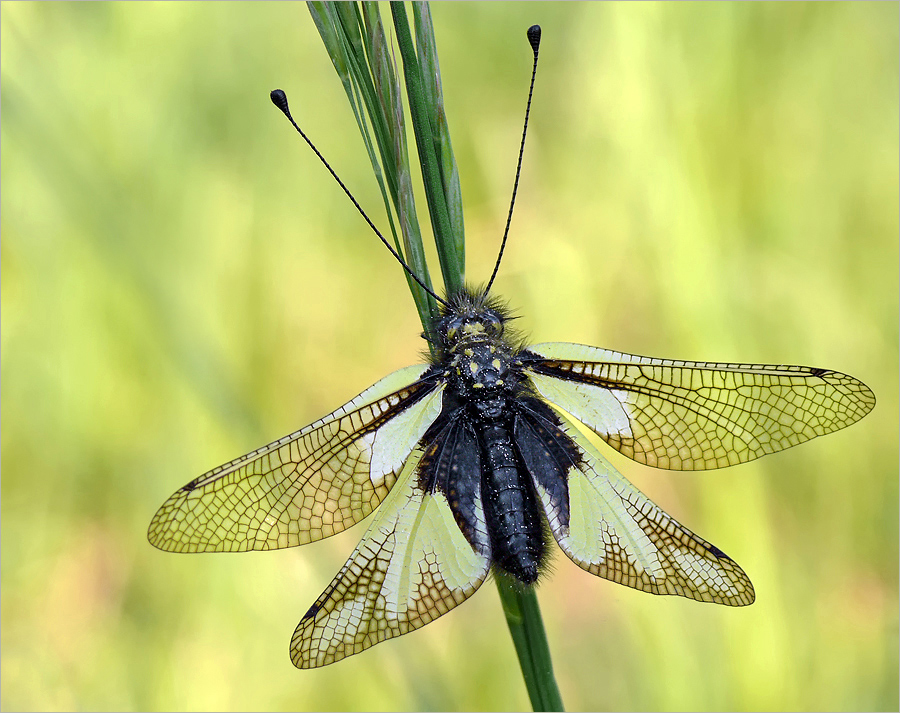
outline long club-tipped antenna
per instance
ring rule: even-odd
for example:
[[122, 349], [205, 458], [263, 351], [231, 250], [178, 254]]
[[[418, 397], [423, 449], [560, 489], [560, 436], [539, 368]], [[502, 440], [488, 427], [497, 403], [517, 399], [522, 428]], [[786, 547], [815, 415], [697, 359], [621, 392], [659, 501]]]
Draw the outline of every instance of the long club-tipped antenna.
[[534, 57], [533, 62], [533, 67], [526, 108], [525, 119], [518, 158], [518, 162], [509, 210], [500, 250], [491, 276], [484, 293], [489, 292], [498, 271], [508, 237], [519, 181], [525, 142], [536, 74], [541, 33], [540, 25], [532, 25], [527, 32], [528, 40], [532, 48]]
[[284, 91], [280, 89], [270, 91], [270, 98], [274, 105], [283, 112], [292, 125], [314, 152], [343, 190], [370, 227], [404, 269], [417, 284], [437, 301], [446, 307], [450, 307], [449, 303], [439, 296], [420, 279], [378, 229], [349, 190], [315, 146], [294, 120], [290, 112], [286, 95]]

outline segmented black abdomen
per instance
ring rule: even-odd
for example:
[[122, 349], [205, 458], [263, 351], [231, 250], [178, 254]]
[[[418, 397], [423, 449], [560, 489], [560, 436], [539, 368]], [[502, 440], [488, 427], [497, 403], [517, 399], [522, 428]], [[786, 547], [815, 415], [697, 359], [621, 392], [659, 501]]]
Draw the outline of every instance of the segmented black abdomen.
[[542, 521], [534, 491], [527, 474], [517, 458], [510, 431], [503, 425], [496, 423], [483, 424], [480, 435], [485, 456], [482, 460], [482, 479], [481, 488], [487, 525], [490, 538], [493, 563], [525, 584], [533, 584], [537, 579], [545, 554], [545, 544]]

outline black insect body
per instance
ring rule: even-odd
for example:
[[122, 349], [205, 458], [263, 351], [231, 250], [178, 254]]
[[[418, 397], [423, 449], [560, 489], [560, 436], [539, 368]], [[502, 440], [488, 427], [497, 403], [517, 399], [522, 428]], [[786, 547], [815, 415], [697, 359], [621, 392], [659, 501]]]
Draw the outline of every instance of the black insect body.
[[[453, 515], [470, 545], [495, 565], [525, 584], [535, 584], [546, 556], [546, 537], [534, 486], [519, 451], [515, 434], [527, 394], [521, 349], [510, 342], [505, 333], [508, 318], [503, 309], [487, 300], [485, 295], [462, 292], [451, 303], [453, 310], [446, 313], [437, 326], [439, 361], [435, 364], [441, 379], [447, 382], [441, 413], [423, 438], [424, 456], [419, 468], [422, 486], [430, 492], [438, 488], [447, 499]], [[480, 513], [475, 504], [483, 504]]]
[[[495, 568], [529, 586], [537, 581], [557, 543], [572, 561], [592, 574], [647, 592], [734, 606], [752, 604], [755, 592], [746, 574], [731, 558], [672, 519], [615, 470], [572, 418], [629, 459], [669, 470], [704, 470], [743, 463], [848, 426], [866, 415], [876, 402], [870, 389], [853, 377], [830, 370], [797, 366], [693, 362], [643, 357], [570, 343], [546, 343], [526, 347], [510, 330], [508, 312], [489, 298], [487, 289], [435, 299], [443, 304], [432, 363], [408, 367], [385, 377], [333, 413], [298, 431], [201, 475], [173, 494], [154, 516], [147, 535], [154, 546], [172, 552], [229, 552], [292, 547], [332, 536], [375, 512], [363, 539], [335, 578], [300, 621], [291, 641], [291, 660], [301, 669], [326, 665], [429, 623], [472, 595]], [[292, 122], [283, 91], [271, 97]], [[427, 289], [376, 229], [377, 233], [416, 282]], [[536, 61], [539, 27], [528, 30]]]

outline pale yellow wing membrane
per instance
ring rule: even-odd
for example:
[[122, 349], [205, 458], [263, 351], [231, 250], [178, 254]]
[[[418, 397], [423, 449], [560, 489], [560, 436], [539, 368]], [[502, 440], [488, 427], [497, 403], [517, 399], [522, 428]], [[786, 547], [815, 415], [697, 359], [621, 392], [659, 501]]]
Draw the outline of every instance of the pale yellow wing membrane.
[[291, 640], [291, 659], [297, 668], [312, 668], [327, 665], [389, 639], [419, 628], [457, 606], [477, 590], [489, 571], [490, 563], [486, 555], [477, 553], [465, 539], [442, 492], [426, 493], [419, 485], [416, 467], [422, 452], [417, 450], [410, 458], [399, 480], [380, 508], [359, 545], [333, 581], [300, 622]]
[[643, 464], [674, 470], [703, 470], [743, 463], [851, 425], [872, 410], [876, 400], [871, 390], [856, 378], [837, 372], [812, 367], [692, 362], [650, 358], [574, 344], [548, 342], [528, 349], [545, 359], [528, 367], [528, 374], [536, 390], [548, 400], [575, 416], [619, 452]]
[[560, 415], [563, 430], [581, 450], [581, 461], [571, 465], [568, 476], [569, 522], [565, 525], [546, 491], [536, 482], [536, 488], [553, 534], [562, 549], [577, 564], [590, 573], [639, 590], [660, 595], [676, 595], [700, 601], [733, 606], [750, 605], [755, 597], [751, 582], [742, 569], [722, 551], [684, 528], [645, 496], [609, 463], [571, 421]]
[[151, 544], [166, 551], [195, 552], [265, 550], [299, 545], [336, 534], [367, 516], [385, 497], [415, 445], [440, 412], [443, 387], [429, 381], [417, 381], [429, 367], [423, 365], [404, 368], [387, 376], [330, 415], [294, 433], [206, 473], [179, 490], [166, 501], [153, 518], [147, 534]]

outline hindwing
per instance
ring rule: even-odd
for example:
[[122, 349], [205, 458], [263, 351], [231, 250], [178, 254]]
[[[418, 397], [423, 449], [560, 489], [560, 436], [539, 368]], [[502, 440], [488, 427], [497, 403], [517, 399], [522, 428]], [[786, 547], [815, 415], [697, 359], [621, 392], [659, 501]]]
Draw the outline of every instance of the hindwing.
[[476, 434], [466, 419], [462, 417], [462, 409], [447, 409], [445, 403], [445, 410], [422, 440], [423, 458], [419, 465], [419, 484], [425, 492], [440, 491], [444, 496], [463, 535], [474, 549], [490, 559], [492, 554], [485, 512], [485, 506], [482, 490], [482, 476], [483, 458]]
[[526, 373], [538, 393], [582, 422], [619, 452], [643, 464], [674, 470], [703, 470], [743, 463], [851, 425], [872, 410], [876, 401], [871, 390], [856, 378], [834, 371], [810, 367], [694, 362], [650, 358], [568, 343], [547, 343], [528, 348], [526, 355]]
[[327, 665], [388, 639], [419, 628], [455, 607], [476, 591], [486, 577], [490, 567], [489, 557], [473, 549], [458, 526], [444, 494], [439, 490], [430, 492], [423, 488], [418, 468], [423, 452], [417, 448], [407, 462], [396, 485], [378, 509], [372, 522], [356, 549], [335, 578], [299, 623], [291, 642], [291, 659], [298, 668], [310, 668]]
[[[547, 406], [530, 399], [527, 421], [519, 433], [533, 443], [526, 448], [536, 455], [523, 456], [553, 535], [564, 552], [577, 564], [590, 573], [630, 587], [655, 594], [677, 595], [701, 601], [736, 606], [749, 605], [755, 597], [751, 582], [742, 569], [723, 552], [679, 524], [651, 501], [617, 471], [570, 421]], [[561, 485], [549, 486], [558, 480], [540, 476], [554, 471], [564, 474], [566, 497], [562, 497]]]
[[166, 551], [195, 552], [266, 550], [301, 545], [338, 533], [367, 516], [386, 496], [416, 444], [440, 413], [443, 382], [423, 377], [429, 367], [422, 365], [403, 368], [386, 377], [331, 414], [294, 433], [206, 473], [180, 489], [163, 504], [151, 522], [147, 536], [153, 545]]

